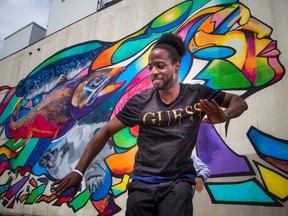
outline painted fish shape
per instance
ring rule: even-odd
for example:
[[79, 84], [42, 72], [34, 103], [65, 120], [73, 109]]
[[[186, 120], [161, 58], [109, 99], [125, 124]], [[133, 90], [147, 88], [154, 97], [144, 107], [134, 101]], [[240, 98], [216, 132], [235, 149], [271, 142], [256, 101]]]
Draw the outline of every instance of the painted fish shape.
[[8, 132], [9, 136], [17, 139], [26, 138], [28, 141], [31, 137], [40, 138], [51, 138], [55, 139], [62, 136], [74, 126], [79, 119], [86, 115], [98, 105], [102, 103], [104, 99], [107, 99], [120, 89], [124, 82], [114, 83], [115, 79], [123, 72], [125, 68], [121, 67], [117, 68], [102, 69], [67, 82], [57, 87], [49, 94], [37, 105], [33, 109], [19, 119], [20, 107], [21, 102], [19, 102], [14, 111], [8, 125]]
[[89, 67], [94, 58], [108, 45], [103, 46], [103, 45], [97, 42], [90, 42], [68, 48], [57, 53], [52, 56], [46, 60], [37, 67], [26, 77], [20, 81], [16, 87], [15, 95], [19, 97], [22, 97], [28, 100], [33, 100], [34, 106], [42, 100], [42, 95], [46, 94], [65, 81], [70, 80], [77, 76], [83, 69]]

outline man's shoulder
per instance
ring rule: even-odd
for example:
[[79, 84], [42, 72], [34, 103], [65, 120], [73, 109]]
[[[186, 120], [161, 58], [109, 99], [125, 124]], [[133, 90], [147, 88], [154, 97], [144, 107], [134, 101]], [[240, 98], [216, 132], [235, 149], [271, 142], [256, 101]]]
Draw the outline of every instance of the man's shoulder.
[[130, 104], [134, 104], [134, 105], [138, 104], [139, 105], [140, 103], [144, 103], [152, 97], [152, 96], [156, 91], [156, 89], [151, 87], [152, 88], [148, 88], [141, 91], [137, 93], [132, 96], [131, 97], [128, 101]]
[[153, 87], [145, 89], [134, 95], [136, 97], [147, 97], [147, 96], [155, 93], [156, 91], [157, 90]]
[[203, 85], [199, 83], [193, 83], [195, 84], [187, 83], [180, 83], [183, 89], [195, 91], [196, 90], [203, 87], [205, 85]]

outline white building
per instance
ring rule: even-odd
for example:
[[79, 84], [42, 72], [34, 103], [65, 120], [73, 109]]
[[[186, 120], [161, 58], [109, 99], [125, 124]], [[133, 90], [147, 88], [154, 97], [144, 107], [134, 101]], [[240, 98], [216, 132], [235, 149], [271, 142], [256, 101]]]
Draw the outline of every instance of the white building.
[[48, 21], [47, 30], [34, 22], [30, 23], [14, 33], [8, 36], [4, 40], [3, 47], [1, 55], [1, 59], [8, 56], [42, 39], [46, 36], [50, 35], [90, 15], [111, 5], [122, 0], [118, 0], [61, 0], [52, 0]]
[[2, 49], [1, 58], [5, 57], [26, 47], [40, 40], [45, 37], [46, 33], [46, 29], [45, 29], [36, 23], [32, 22], [17, 31], [4, 39], [3, 47]]

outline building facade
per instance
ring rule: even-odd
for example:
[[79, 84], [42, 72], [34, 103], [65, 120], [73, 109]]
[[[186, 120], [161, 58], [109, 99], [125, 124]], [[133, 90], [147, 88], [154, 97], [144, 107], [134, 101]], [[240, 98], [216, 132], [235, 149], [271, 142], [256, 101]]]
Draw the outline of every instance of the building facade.
[[76, 0], [53, 0], [51, 6], [47, 25], [47, 29], [42, 27], [34, 22], [28, 24], [22, 28], [12, 34], [8, 36], [4, 39], [3, 48], [1, 54], [1, 58], [4, 58], [42, 39], [46, 36], [50, 35], [80, 20], [96, 12], [104, 9], [112, 5], [117, 3], [122, 0], [83, 0], [80, 2]]
[[[206, 190], [193, 196], [194, 215], [254, 215], [276, 215], [283, 216], [287, 214], [288, 179], [287, 114], [286, 110], [288, 89], [286, 72], [288, 55], [286, 39], [288, 35], [288, 25], [284, 22], [288, 5], [287, 0], [257, 0], [253, 1], [219, 0], [184, 1], [167, 0], [164, 5], [162, 0], [122, 0], [50, 34], [42, 40], [0, 61], [0, 90], [1, 101], [0, 108], [1, 144], [0, 178], [1, 199], [0, 212], [40, 215], [124, 215], [127, 196], [126, 186], [133, 170], [133, 159], [137, 150], [137, 129], [133, 128], [124, 130], [112, 137], [88, 169], [77, 196], [69, 201], [69, 192], [58, 198], [51, 193], [53, 182], [71, 171], [79, 159], [88, 141], [99, 128], [121, 109], [126, 100], [139, 91], [150, 86], [147, 70], [147, 56], [156, 39], [166, 32], [177, 34], [185, 39], [188, 51], [179, 75], [180, 83], [199, 83], [218, 89], [240, 95], [247, 101], [249, 108], [239, 119], [231, 121], [226, 138], [224, 125], [202, 125], [195, 150], [199, 157], [211, 168], [211, 175], [205, 186]], [[108, 75], [117, 73], [118, 77], [98, 94], [93, 88], [88, 93], [92, 95], [93, 100], [84, 100], [85, 104], [77, 104], [73, 98], [75, 93], [90, 81], [93, 76], [104, 69]], [[86, 188], [87, 183], [96, 189], [92, 194]]]
[[28, 46], [40, 40], [45, 37], [46, 31], [47, 30], [40, 26], [36, 23], [32, 22], [4, 39], [4, 42], [1, 54], [1, 58], [3, 58]]

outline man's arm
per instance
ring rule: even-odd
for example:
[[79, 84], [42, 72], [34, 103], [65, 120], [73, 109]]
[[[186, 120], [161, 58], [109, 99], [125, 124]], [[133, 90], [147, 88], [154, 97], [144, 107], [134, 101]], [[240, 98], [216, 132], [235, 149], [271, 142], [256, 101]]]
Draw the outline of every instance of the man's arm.
[[195, 187], [196, 191], [201, 192], [203, 190], [204, 186], [204, 182], [206, 182], [211, 173], [211, 172], [208, 166], [201, 161], [195, 154], [192, 154], [191, 158], [192, 158], [197, 177], [195, 179], [195, 183], [196, 183]]
[[240, 96], [233, 94], [226, 93], [223, 102], [219, 105], [222, 107], [226, 108], [225, 112], [228, 114], [230, 119], [239, 117], [242, 113], [248, 109], [248, 105], [247, 104]]
[[[220, 107], [214, 99], [210, 101], [206, 100], [208, 99], [200, 100], [200, 102], [198, 105], [201, 110], [206, 113], [207, 116], [208, 117], [202, 120], [207, 123], [214, 124], [225, 122], [228, 118], [230, 119], [239, 117], [244, 111], [248, 109], [248, 106], [246, 102], [239, 96], [234, 94], [226, 93], [222, 103], [221, 102]], [[227, 109], [226, 110], [222, 110], [221, 106], [222, 107]]]
[[97, 132], [92, 138], [87, 145], [78, 163], [75, 168], [77, 171], [73, 171], [66, 176], [60, 180], [55, 182], [53, 185], [56, 185], [55, 189], [53, 193], [59, 195], [63, 193], [70, 188], [74, 188], [73, 189], [72, 197], [76, 194], [82, 180], [82, 175], [86, 170], [89, 165], [92, 161], [99, 153], [103, 148], [107, 142], [110, 137], [125, 127], [125, 125], [119, 121], [117, 117], [114, 117]]
[[201, 177], [202, 178], [205, 183], [209, 177], [211, 173], [211, 172], [208, 166], [202, 162], [200, 158], [199, 158], [194, 154], [192, 154], [192, 158], [194, 166], [194, 167], [196, 171], [197, 176]]

